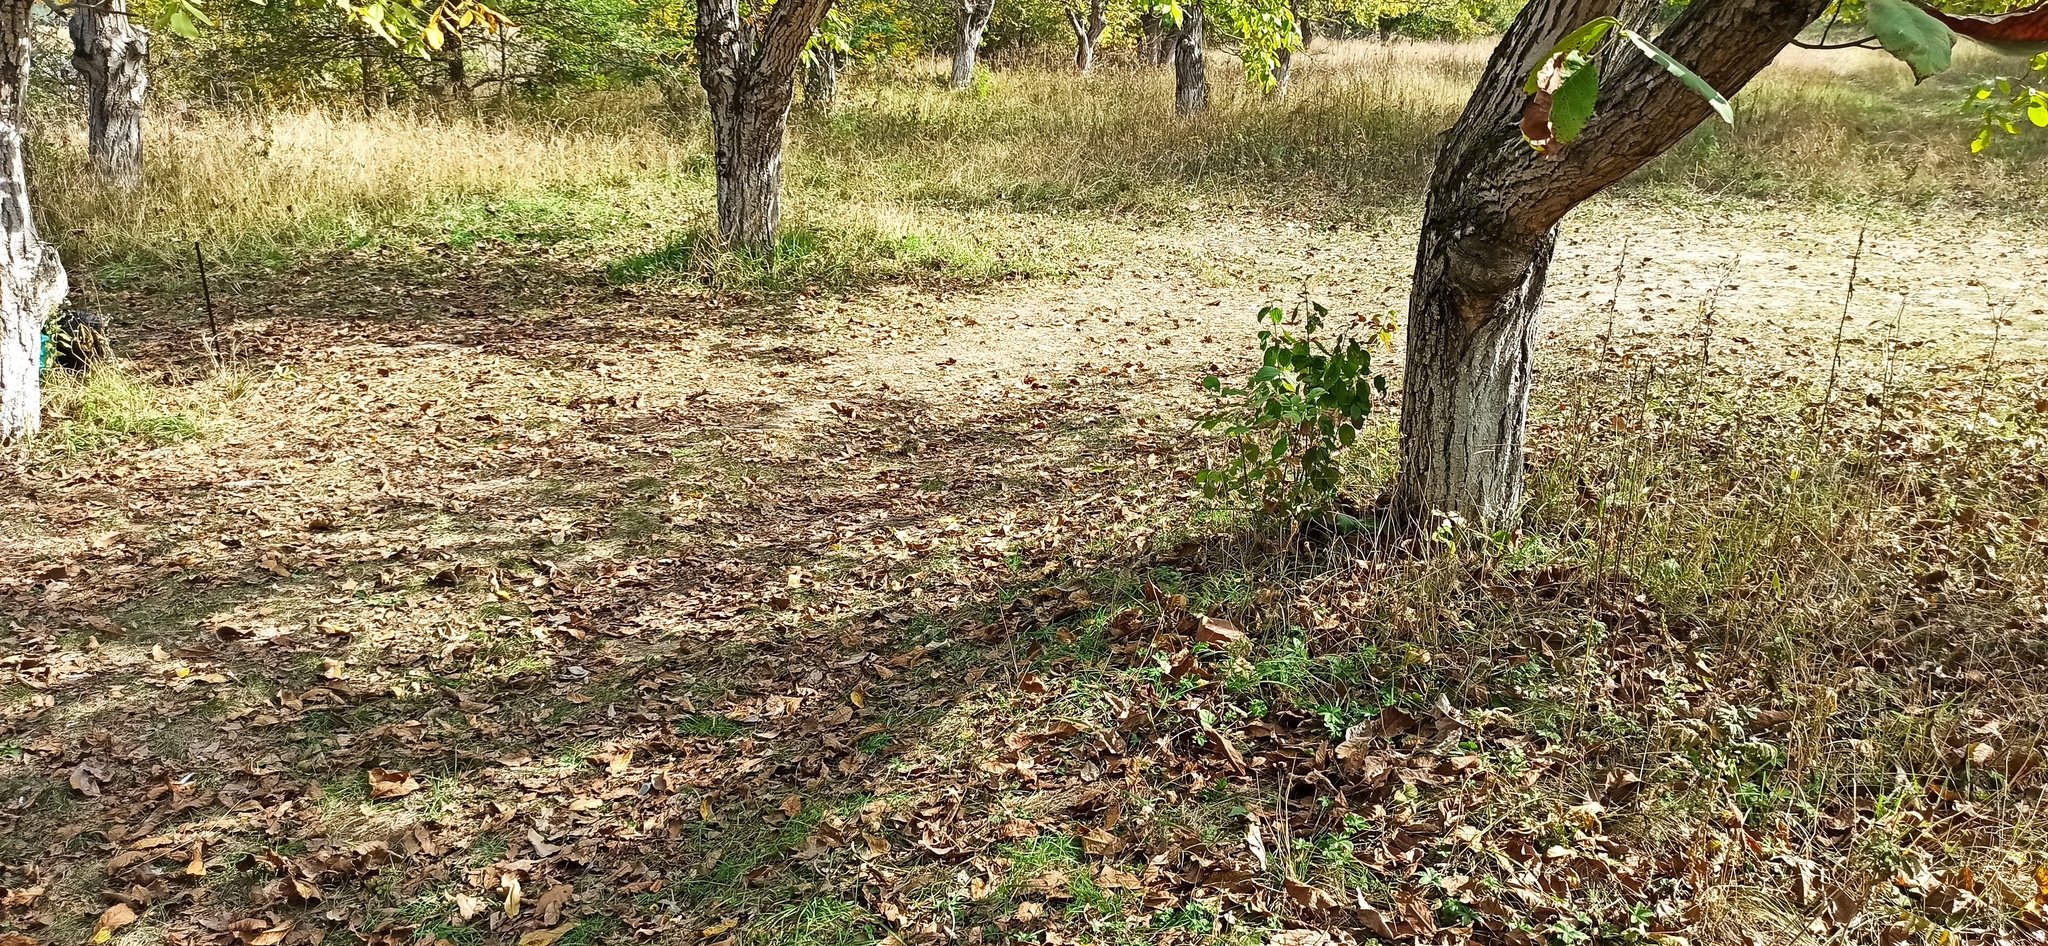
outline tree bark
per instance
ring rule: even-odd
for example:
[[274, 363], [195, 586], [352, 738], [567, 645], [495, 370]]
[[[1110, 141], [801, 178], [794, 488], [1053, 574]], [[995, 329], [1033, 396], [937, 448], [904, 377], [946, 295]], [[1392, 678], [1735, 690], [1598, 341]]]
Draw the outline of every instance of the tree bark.
[[[1597, 111], [1581, 137], [1552, 157], [1537, 155], [1518, 132], [1526, 76], [1564, 35], [1595, 18], [1622, 12], [1622, 0], [1537, 0], [1526, 6], [1492, 55], [1462, 116], [1445, 137], [1430, 183], [1410, 298], [1401, 420], [1401, 466], [1394, 493], [1396, 514], [1415, 521], [1436, 513], [1456, 514], [1477, 527], [1507, 524], [1520, 508], [1524, 482], [1523, 438], [1533, 371], [1536, 324], [1559, 223], [1570, 210], [1671, 147], [1711, 113], [1705, 101], [1643, 56], [1628, 53], [1605, 65]], [[1737, 92], [1826, 7], [1827, 0], [1695, 0], [1657, 42], [1725, 95]]]
[[87, 97], [89, 169], [102, 181], [123, 190], [135, 187], [141, 179], [143, 110], [147, 86], [148, 31], [130, 17], [126, 0], [85, 0], [70, 14], [69, 31], [73, 46], [72, 63], [84, 79]]
[[1184, 117], [1205, 111], [1208, 106], [1209, 94], [1203, 57], [1203, 37], [1204, 11], [1199, 2], [1190, 2], [1183, 5], [1181, 26], [1175, 35], [1174, 54], [1176, 81], [1176, 111]]
[[956, 26], [950, 87], [955, 90], [964, 90], [971, 86], [979, 48], [993, 11], [994, 0], [956, 0], [955, 14]]
[[783, 146], [796, 72], [807, 44], [829, 9], [831, 0], [778, 0], [766, 14], [751, 20], [741, 17], [738, 0], [699, 0], [695, 42], [702, 82], [709, 101], [713, 134], [719, 234], [726, 244], [760, 251], [774, 248], [779, 228]]
[[837, 51], [828, 45], [820, 44], [812, 50], [812, 55], [804, 75], [805, 98], [810, 107], [819, 111], [829, 110], [836, 98], [839, 65]]
[[383, 74], [383, 59], [375, 45], [377, 40], [358, 30], [359, 61], [361, 76], [361, 96], [365, 115], [369, 116], [388, 107], [389, 97]]
[[1091, 0], [1085, 19], [1082, 13], [1072, 8], [1066, 8], [1066, 13], [1077, 42], [1076, 62], [1078, 71], [1085, 74], [1091, 71], [1099, 41], [1106, 29], [1106, 17], [1105, 0]]
[[444, 44], [441, 53], [447, 69], [443, 92], [444, 96], [458, 102], [469, 102], [471, 89], [468, 81], [464, 39], [459, 29], [450, 29], [445, 32]]
[[29, 198], [24, 157], [23, 100], [29, 77], [32, 0], [0, 0], [0, 443], [34, 436], [40, 425], [40, 355], [42, 330], [52, 312], [60, 305], [69, 287], [57, 251], [38, 237]]
[[1170, 44], [1165, 30], [1164, 15], [1156, 9], [1147, 6], [1140, 15], [1139, 57], [1142, 64], [1165, 65], [1170, 55]]
[[[1295, 50], [1284, 46], [1277, 53], [1277, 62], [1274, 74], [1274, 86], [1269, 95], [1273, 98], [1284, 98], [1289, 90]], [[1297, 37], [1300, 43], [1301, 51], [1306, 52], [1310, 36], [1308, 24], [1303, 15], [1302, 0], [1290, 0], [1290, 14], [1296, 28]]]

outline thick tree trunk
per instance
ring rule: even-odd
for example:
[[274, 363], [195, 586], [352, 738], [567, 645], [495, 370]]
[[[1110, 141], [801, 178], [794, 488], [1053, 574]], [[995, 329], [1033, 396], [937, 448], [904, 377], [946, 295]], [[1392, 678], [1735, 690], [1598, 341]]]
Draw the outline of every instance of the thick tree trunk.
[[40, 240], [35, 228], [28, 191], [24, 158], [23, 97], [28, 83], [32, 0], [0, 0], [0, 442], [19, 440], [36, 434], [40, 423], [40, 388], [39, 365], [42, 328], [67, 293], [66, 275], [56, 250]]
[[727, 244], [760, 251], [774, 248], [779, 227], [783, 143], [794, 90], [795, 74], [806, 46], [829, 8], [831, 0], [779, 0], [759, 22], [741, 17], [737, 0], [699, 0], [695, 44], [711, 114], [713, 132], [719, 235]]
[[836, 98], [839, 65], [837, 51], [827, 45], [822, 44], [813, 49], [811, 59], [804, 73], [804, 85], [806, 101], [810, 107], [819, 111], [829, 110]]
[[[1498, 44], [1462, 117], [1446, 136], [1431, 180], [1411, 291], [1401, 421], [1401, 465], [1394, 496], [1396, 513], [1417, 521], [1436, 513], [1457, 514], [1473, 526], [1495, 528], [1510, 521], [1522, 503], [1524, 430], [1533, 372], [1535, 325], [1559, 223], [1572, 208], [1668, 149], [1711, 113], [1705, 101], [1648, 60], [1629, 51], [1605, 64], [1597, 113], [1580, 138], [1553, 157], [1538, 156], [1519, 136], [1525, 77], [1566, 33], [1598, 17], [1622, 12], [1622, 0], [1534, 0]], [[1725, 94], [1735, 94], [1825, 7], [1827, 0], [1695, 0], [1657, 42]]]
[[1084, 74], [1091, 71], [1099, 41], [1106, 29], [1106, 17], [1105, 0], [1091, 0], [1088, 11], [1085, 17], [1078, 11], [1071, 8], [1066, 9], [1070, 25], [1075, 34], [1077, 45], [1076, 59], [1077, 69]]
[[1182, 24], [1175, 36], [1174, 57], [1176, 80], [1176, 111], [1183, 116], [1189, 116], [1205, 111], [1208, 106], [1209, 94], [1203, 57], [1203, 37], [1204, 11], [1199, 2], [1188, 2], [1182, 8]]
[[950, 87], [955, 90], [964, 90], [971, 86], [979, 48], [993, 11], [994, 0], [956, 0], [955, 15], [956, 25]]
[[73, 45], [73, 64], [84, 79], [87, 95], [89, 168], [100, 180], [124, 190], [136, 186], [141, 179], [143, 110], [147, 86], [148, 31], [130, 17], [126, 0], [86, 0], [72, 11], [68, 28]]
[[1139, 59], [1142, 64], [1165, 65], [1170, 55], [1170, 44], [1165, 28], [1164, 14], [1148, 6], [1140, 15]]

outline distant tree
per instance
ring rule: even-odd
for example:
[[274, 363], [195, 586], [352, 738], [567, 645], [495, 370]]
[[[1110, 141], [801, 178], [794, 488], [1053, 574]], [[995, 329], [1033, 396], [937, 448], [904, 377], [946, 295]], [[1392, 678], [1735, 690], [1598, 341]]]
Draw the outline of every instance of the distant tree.
[[779, 231], [783, 150], [796, 73], [833, 0], [779, 0], [744, 16], [737, 0], [697, 0], [696, 47], [700, 79], [710, 102], [719, 235], [727, 244], [762, 251], [773, 248]]
[[1076, 40], [1076, 66], [1081, 73], [1088, 73], [1093, 68], [1097, 47], [1108, 25], [1106, 0], [1086, 0], [1085, 8], [1076, 0], [1065, 0], [1062, 9], [1068, 19]]
[[150, 32], [131, 15], [128, 0], [81, 0], [71, 11], [68, 27], [73, 47], [72, 62], [83, 80], [87, 99], [88, 161], [91, 170], [101, 181], [121, 189], [133, 188], [141, 179], [143, 118], [148, 79], [147, 66]]
[[1203, 52], [1205, 31], [1212, 22], [1237, 42], [1237, 53], [1243, 64], [1247, 81], [1259, 89], [1270, 90], [1275, 87], [1277, 71], [1282, 63], [1282, 53], [1299, 47], [1300, 39], [1290, 0], [1163, 0], [1155, 6], [1175, 29], [1172, 46], [1176, 72], [1176, 110], [1185, 117], [1207, 109], [1209, 96]]
[[994, 11], [994, 0], [952, 0], [955, 29], [952, 46], [952, 67], [950, 77], [950, 88], [963, 91], [971, 86], [979, 49]]

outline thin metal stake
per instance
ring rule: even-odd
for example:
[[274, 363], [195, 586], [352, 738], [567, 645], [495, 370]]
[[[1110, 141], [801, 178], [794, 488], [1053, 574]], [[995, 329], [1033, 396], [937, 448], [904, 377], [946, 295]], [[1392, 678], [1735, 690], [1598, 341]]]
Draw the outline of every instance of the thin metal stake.
[[200, 243], [195, 241], [194, 248], [202, 291], [204, 307], [209, 323], [210, 333], [209, 351], [217, 365], [220, 360], [220, 332], [211, 295], [206, 263]]

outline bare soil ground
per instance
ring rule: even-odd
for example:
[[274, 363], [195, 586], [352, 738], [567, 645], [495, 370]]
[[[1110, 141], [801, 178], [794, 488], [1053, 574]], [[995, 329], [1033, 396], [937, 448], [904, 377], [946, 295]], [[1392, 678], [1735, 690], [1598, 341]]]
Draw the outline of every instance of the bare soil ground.
[[[695, 290], [603, 284], [597, 265], [514, 243], [337, 258], [226, 301], [237, 351], [232, 399], [194, 356], [199, 328], [188, 299], [124, 298], [122, 354], [201, 422], [203, 436], [72, 456], [37, 448], [0, 457], [0, 611], [9, 629], [0, 720], [0, 926], [67, 943], [108, 928], [116, 942], [553, 942], [1176, 941], [1304, 926], [1312, 937], [1516, 940], [1491, 910], [1556, 921], [1532, 899], [1659, 912], [1647, 926], [1709, 941], [1748, 881], [1630, 886], [1670, 864], [1618, 865], [1591, 888], [1460, 889], [1479, 872], [1422, 874], [1441, 843], [1491, 864], [1453, 791], [1473, 752], [1408, 756], [1489, 702], [1450, 688], [1445, 716], [1416, 708], [1384, 799], [1305, 708], [1254, 721], [1215, 718], [1201, 667], [1271, 600], [1191, 496], [1199, 376], [1249, 366], [1253, 308], [1307, 291], [1346, 316], [1399, 309], [1412, 248], [1408, 216], [1332, 229], [1224, 209], [1183, 230], [1090, 224], [1105, 253], [1066, 276], [967, 290], [885, 287], [858, 297], [710, 298]], [[1652, 212], [1615, 200], [1573, 219], [1551, 280], [1540, 399], [1553, 419], [1580, 390], [1547, 379], [1697, 351], [1763, 393], [1826, 378], [1859, 227], [1870, 228], [1844, 344], [1841, 391], [1860, 398], [1883, 380], [1888, 339], [1903, 342], [1904, 372], [2038, 388], [2048, 339], [2038, 235], [1985, 223], [1875, 222], [1750, 206]], [[1302, 851], [1343, 832], [1370, 821], [1380, 886], [1319, 880]], [[1885, 928], [1818, 896], [1758, 910], [1836, 930]], [[1376, 578], [1362, 564], [1309, 575], [1336, 598], [1368, 592]], [[1496, 824], [1500, 851], [1558, 842]], [[1399, 639], [1400, 626], [1373, 620], [1325, 631]]]

